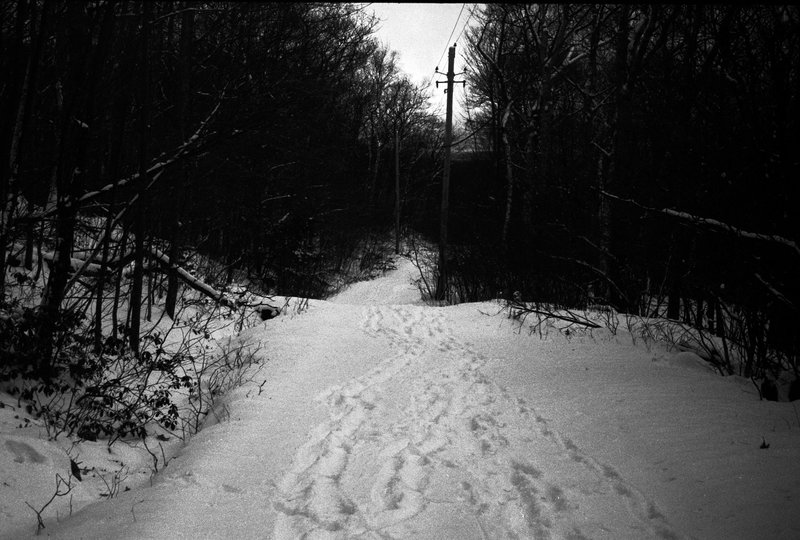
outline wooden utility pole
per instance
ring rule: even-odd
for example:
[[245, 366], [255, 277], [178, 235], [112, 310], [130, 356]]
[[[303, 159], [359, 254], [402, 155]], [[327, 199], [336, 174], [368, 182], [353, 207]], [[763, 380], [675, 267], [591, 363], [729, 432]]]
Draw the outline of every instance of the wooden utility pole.
[[395, 126], [395, 253], [400, 254], [400, 188], [399, 143], [399, 130], [398, 126]]
[[[439, 301], [447, 300], [447, 287], [448, 279], [446, 258], [447, 252], [448, 230], [449, 198], [450, 163], [452, 136], [452, 122], [453, 88], [455, 82], [465, 84], [465, 81], [454, 81], [455, 74], [454, 70], [455, 44], [449, 48], [448, 59], [448, 70], [446, 74], [446, 119], [444, 144], [445, 154], [442, 183], [442, 193], [440, 225], [439, 260], [438, 265], [439, 273], [435, 297]], [[445, 81], [436, 81], [437, 88], [440, 83], [445, 83]], [[440, 73], [437, 67], [436, 72]]]

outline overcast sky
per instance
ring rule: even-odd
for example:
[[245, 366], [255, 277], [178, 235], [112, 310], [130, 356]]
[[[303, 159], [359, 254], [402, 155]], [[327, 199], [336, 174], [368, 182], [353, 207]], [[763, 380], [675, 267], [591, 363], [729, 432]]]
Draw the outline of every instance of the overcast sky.
[[[466, 42], [461, 32], [465, 24], [473, 22], [470, 18], [470, 11], [477, 4], [447, 3], [372, 3], [365, 9], [368, 13], [371, 9], [381, 21], [376, 36], [379, 40], [398, 52], [400, 68], [417, 84], [422, 84], [426, 79], [431, 81], [429, 88], [433, 94], [432, 105], [444, 118], [445, 112], [445, 99], [443, 84], [436, 89], [433, 81], [446, 79], [443, 75], [434, 75], [434, 69], [438, 66], [440, 71], [447, 72], [447, 48], [460, 37], [456, 49], [455, 72], [462, 71], [464, 66], [461, 53]], [[461, 104], [463, 97], [463, 89], [459, 84], [454, 93], [454, 117], [457, 122], [464, 114]]]

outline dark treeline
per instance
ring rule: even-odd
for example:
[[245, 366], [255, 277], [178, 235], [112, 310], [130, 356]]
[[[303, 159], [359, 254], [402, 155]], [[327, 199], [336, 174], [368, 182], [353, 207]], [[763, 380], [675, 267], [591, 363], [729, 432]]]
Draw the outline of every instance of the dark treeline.
[[[452, 293], [463, 299], [482, 299], [518, 291], [524, 298], [570, 306], [609, 304], [623, 312], [650, 315], [658, 311], [737, 342], [745, 356], [744, 375], [762, 373], [769, 355], [777, 366], [797, 368], [800, 292], [797, 281], [800, 253], [797, 246], [799, 157], [800, 17], [796, 6], [491, 4], [475, 13], [478, 24], [469, 31], [463, 54], [469, 71], [467, 93], [477, 140], [463, 144], [464, 150], [481, 151], [463, 171], [454, 170], [454, 234], [462, 233], [454, 252]], [[481, 179], [469, 174], [478, 164], [489, 173]]]
[[[426, 111], [426, 96], [397, 69], [396, 56], [373, 37], [377, 21], [352, 4], [286, 3], [20, 0], [2, 3], [0, 114], [0, 198], [3, 203], [0, 230], [0, 290], [8, 297], [7, 269], [21, 263], [32, 268], [37, 250], [51, 263], [41, 304], [42, 351], [50, 351], [54, 323], [76, 285], [76, 264], [91, 262], [83, 271], [96, 274], [97, 344], [101, 343], [101, 303], [120, 292], [120, 282], [130, 277], [130, 344], [136, 349], [142, 297], [150, 262], [169, 265], [167, 312], [174, 312], [178, 271], [185, 250], [206, 255], [229, 266], [228, 279], [234, 270], [246, 272], [254, 281], [284, 294], [319, 296], [330, 292], [325, 271], [337, 269], [369, 231], [386, 230], [393, 224], [395, 137], [400, 141], [403, 193], [430, 192], [441, 155], [441, 122]], [[132, 277], [122, 272], [124, 265], [132, 266]], [[214, 286], [215, 278], [199, 275]]]
[[[403, 223], [437, 238], [443, 127], [441, 120], [427, 112], [425, 94], [398, 71], [394, 54], [374, 39], [377, 22], [353, 4], [287, 3], [22, 0], [2, 3], [0, 34], [0, 290], [9, 298], [15, 268], [49, 263], [34, 332], [45, 357], [52, 348], [56, 322], [71, 294], [95, 299], [95, 346], [103, 342], [102, 302], [127, 294], [130, 344], [136, 351], [142, 299], [156, 263], [167, 274], [166, 310], [172, 315], [185, 253], [204, 254], [227, 266], [227, 276], [196, 276], [212, 286], [242, 271], [263, 288], [289, 295], [322, 296], [331, 291], [330, 274], [345, 265], [361, 239], [392, 227], [395, 197], [394, 144], [399, 139]], [[800, 62], [800, 17], [796, 6], [490, 4], [476, 11], [461, 47], [467, 65], [467, 98], [473, 114], [465, 132], [475, 135], [457, 145], [452, 168], [448, 299], [459, 301], [517, 297], [566, 306], [609, 305], [624, 313], [668, 315], [724, 339], [743, 355], [743, 374], [761, 376], [767, 368], [798, 370], [798, 200], [792, 187], [800, 176], [797, 91]], [[81, 284], [80, 273], [92, 272], [94, 281]], [[732, 371], [727, 349], [721, 365]]]

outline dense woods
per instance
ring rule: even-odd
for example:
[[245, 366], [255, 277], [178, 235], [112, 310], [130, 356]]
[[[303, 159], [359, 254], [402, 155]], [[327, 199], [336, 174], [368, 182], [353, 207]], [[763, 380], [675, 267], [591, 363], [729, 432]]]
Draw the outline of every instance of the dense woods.
[[[116, 309], [103, 313], [103, 302], [130, 298], [127, 335], [132, 349], [138, 351], [143, 299], [154, 287], [151, 269], [159, 268], [158, 286], [166, 288], [166, 311], [173, 316], [186, 253], [199, 254], [220, 262], [226, 270], [220, 275], [192, 275], [212, 295], [238, 271], [265, 293], [277, 290], [286, 295], [325, 296], [335, 287], [328, 280], [370, 233], [393, 225], [395, 137], [402, 141], [400, 158], [406, 195], [412, 178], [431, 184], [440, 150], [439, 121], [425, 110], [426, 96], [397, 69], [396, 56], [373, 37], [377, 20], [348, 4], [201, 2], [78, 2], [23, 0], [2, 5], [1, 184], [2, 210], [0, 287], [8, 297], [11, 276], [26, 279], [19, 266], [45, 273], [46, 286], [34, 316], [40, 362], [48, 363], [59, 320], [68, 314], [84, 313], [94, 297], [95, 347], [100, 350], [110, 316], [112, 334], [119, 328]], [[92, 274], [90, 285], [80, 279]]]
[[[179, 288], [188, 284], [212, 297], [239, 272], [265, 292], [322, 297], [334, 290], [328, 276], [342, 268], [365, 240], [394, 226], [396, 140], [398, 144], [403, 226], [436, 241], [444, 122], [426, 109], [427, 94], [398, 70], [395, 54], [373, 36], [377, 23], [358, 4], [20, 0], [2, 4], [0, 114], [0, 285], [4, 310], [12, 310], [11, 287], [44, 274], [46, 286], [24, 322], [6, 317], [4, 352], [35, 348], [25, 361], [44, 372], [60, 346], [59, 329], [85, 312], [93, 315], [82, 323], [97, 351], [121, 327], [132, 351], [140, 349], [139, 324], [154, 286], [166, 290], [166, 310], [172, 317]], [[459, 49], [467, 69], [467, 104], [472, 113], [454, 148], [448, 299], [452, 302], [514, 297], [566, 307], [612, 306], [618, 312], [667, 316], [724, 339], [725, 348], [714, 361], [726, 373], [734, 370], [728, 345], [744, 355], [743, 375], [761, 377], [769, 370], [798, 370], [798, 199], [792, 187], [798, 177], [798, 71], [800, 67], [800, 16], [795, 6], [489, 4], [476, 10]], [[222, 273], [185, 267], [194, 253], [220, 263]], [[117, 320], [118, 305], [128, 305], [126, 320]]]
[[[473, 189], [468, 196], [453, 188], [461, 235], [453, 293], [475, 300], [518, 291], [523, 298], [565, 306], [610, 305], [621, 312], [665, 316], [688, 323], [723, 338], [743, 355], [742, 375], [765, 375], [769, 369], [797, 371], [798, 343], [798, 200], [794, 186], [800, 175], [798, 89], [800, 85], [800, 16], [796, 6], [618, 5], [501, 5], [488, 5], [475, 13], [478, 23], [469, 32], [463, 55], [468, 71], [468, 103], [477, 110], [471, 125], [484, 152], [476, 162], [492, 172], [481, 182], [464, 179]], [[727, 373], [733, 370], [727, 351], [720, 351], [719, 367]]]

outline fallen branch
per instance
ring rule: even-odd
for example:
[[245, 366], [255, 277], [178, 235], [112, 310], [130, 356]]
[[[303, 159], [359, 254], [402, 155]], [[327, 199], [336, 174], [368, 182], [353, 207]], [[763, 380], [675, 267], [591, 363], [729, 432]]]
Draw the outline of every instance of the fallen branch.
[[[571, 325], [577, 325], [589, 328], [600, 328], [602, 326], [590, 320], [586, 317], [573, 312], [567, 309], [563, 310], [554, 310], [548, 306], [542, 306], [538, 304], [529, 305], [528, 303], [516, 299], [507, 302], [507, 307], [515, 318], [519, 318], [523, 314], [534, 314], [544, 316], [545, 320], [550, 319], [554, 319], [567, 322]], [[564, 314], [557, 313], [556, 311], [563, 311]]]
[[[98, 263], [91, 262], [91, 260], [80, 256], [74, 256], [70, 258], [70, 272], [79, 277], [81, 275], [93, 276], [98, 275], [103, 271], [103, 266]], [[55, 253], [42, 250], [41, 258], [49, 265], [53, 265], [56, 257]], [[115, 265], [111, 265], [115, 261], [109, 261], [104, 270], [108, 272], [114, 269]]]
[[[221, 305], [236, 310], [237, 306], [235, 302], [233, 302], [221, 292], [204, 282], [183, 268], [176, 265], [175, 270], [179, 278], [192, 288], [217, 302]], [[151, 247], [148, 254], [169, 268], [171, 264], [169, 256], [165, 254], [157, 248]]]
[[[235, 310], [240, 307], [244, 307], [256, 309], [269, 309], [275, 312], [280, 312], [279, 308], [262, 300], [257, 302], [247, 302], [231, 299], [224, 293], [219, 291], [181, 267], [176, 267], [177, 276], [185, 283], [195, 290], [217, 302], [221, 305]], [[104, 271], [108, 273], [117, 269], [122, 265], [127, 264], [133, 257], [133, 253], [128, 253], [124, 256], [107, 261], [106, 267], [91, 260], [97, 254], [94, 252], [88, 256], [73, 256], [70, 260], [70, 270], [73, 274], [70, 284], [74, 282], [80, 275], [95, 276]], [[148, 254], [154, 259], [169, 269], [170, 263], [170, 257], [155, 247], [151, 247]], [[47, 264], [52, 265], [56, 255], [48, 251], [42, 251], [42, 258]]]
[[[204, 295], [214, 300], [223, 306], [228, 307], [235, 311], [239, 307], [255, 308], [261, 310], [269, 308], [274, 315], [279, 314], [281, 310], [277, 307], [263, 301], [255, 302], [251, 303], [239, 300], [233, 300], [224, 293], [216, 290], [216, 289], [195, 276], [180, 266], [176, 266], [175, 269], [179, 278], [192, 288]], [[170, 257], [157, 248], [151, 247], [148, 254], [169, 269], [170, 265]]]

